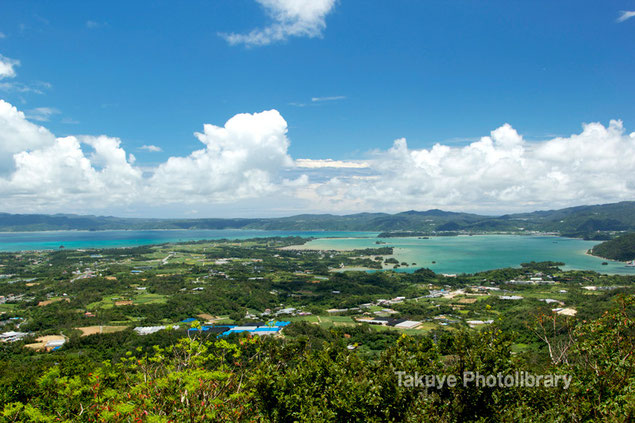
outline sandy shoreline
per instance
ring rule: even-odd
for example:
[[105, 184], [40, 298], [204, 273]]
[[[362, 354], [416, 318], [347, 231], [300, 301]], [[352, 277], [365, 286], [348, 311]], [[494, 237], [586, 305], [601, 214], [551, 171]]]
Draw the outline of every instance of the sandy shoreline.
[[591, 249], [587, 250], [583, 253], [587, 256], [594, 257], [594, 258], [603, 260], [608, 262], [623, 263], [629, 263], [627, 262], [623, 262], [606, 258], [600, 256], [594, 255], [590, 253]]

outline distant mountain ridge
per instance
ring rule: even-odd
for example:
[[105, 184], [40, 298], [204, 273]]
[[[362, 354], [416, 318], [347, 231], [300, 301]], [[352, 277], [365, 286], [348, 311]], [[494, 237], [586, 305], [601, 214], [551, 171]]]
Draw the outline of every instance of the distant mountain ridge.
[[558, 210], [539, 211], [528, 213], [508, 214], [500, 216], [484, 216], [475, 214], [443, 211], [436, 209], [424, 211], [412, 210], [394, 214], [380, 213], [361, 213], [341, 216], [329, 214], [307, 214], [278, 218], [228, 218], [172, 219], [126, 218], [103, 216], [59, 214], [54, 215], [36, 214], [16, 214], [0, 213], [0, 231], [99, 230], [127, 229], [131, 230], [156, 229], [242, 229], [352, 231], [408, 231], [432, 233], [441, 232], [475, 233], [494, 232], [518, 232], [529, 231], [556, 232], [565, 236], [607, 239], [615, 232], [635, 231], [635, 200], [610, 204], [572, 207]]

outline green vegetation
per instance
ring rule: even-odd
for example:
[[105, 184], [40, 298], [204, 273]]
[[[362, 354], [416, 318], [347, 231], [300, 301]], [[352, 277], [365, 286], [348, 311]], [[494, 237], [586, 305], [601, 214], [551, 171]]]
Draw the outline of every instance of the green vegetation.
[[591, 250], [591, 254], [601, 257], [613, 260], [626, 261], [635, 260], [635, 232], [619, 236], [614, 239], [600, 243]]
[[[306, 238], [264, 238], [238, 241], [208, 241], [129, 248], [40, 252], [0, 253], [0, 334], [24, 333], [22, 340], [0, 343], [0, 422], [21, 421], [217, 421], [298, 422], [469, 421], [630, 421], [634, 416], [635, 277], [562, 270], [559, 262], [523, 263], [518, 267], [445, 277], [423, 267], [410, 274], [391, 271], [341, 271], [341, 267], [376, 269], [385, 261], [395, 264], [390, 246], [354, 251], [318, 251], [293, 249]], [[570, 387], [500, 388], [459, 384], [429, 389], [400, 386], [398, 372], [462, 376], [465, 371], [489, 374], [523, 372], [572, 376]], [[280, 331], [268, 336], [235, 333], [220, 337], [208, 328], [226, 325], [261, 325], [270, 320], [291, 322]], [[65, 341], [58, 349], [38, 350], [37, 344], [53, 338]], [[134, 328], [157, 326], [156, 332], [141, 336]]]
[[[462, 331], [435, 336], [397, 335], [385, 340], [363, 328], [349, 331], [347, 341], [382, 342], [374, 346], [383, 352], [373, 357], [346, 348], [338, 333], [307, 324], [290, 329], [287, 339], [245, 338], [226, 340], [185, 337], [168, 346], [138, 347], [112, 361], [93, 363], [78, 357], [57, 355], [33, 368], [18, 367], [20, 375], [7, 371], [4, 363], [1, 395], [2, 421], [175, 421], [372, 422], [395, 421], [421, 422], [434, 420], [447, 421], [585, 421], [628, 422], [635, 416], [633, 365], [634, 309], [632, 299], [616, 302], [610, 310], [595, 321], [578, 325], [572, 332], [575, 342], [568, 353], [566, 362], [557, 364], [528, 362], [521, 352], [513, 353], [512, 338], [495, 325], [481, 332]], [[520, 387], [494, 388], [469, 384], [463, 380], [466, 369], [481, 374], [528, 372], [571, 377], [569, 386], [529, 388]], [[425, 389], [400, 385], [397, 374], [458, 375], [461, 379], [457, 385]]]

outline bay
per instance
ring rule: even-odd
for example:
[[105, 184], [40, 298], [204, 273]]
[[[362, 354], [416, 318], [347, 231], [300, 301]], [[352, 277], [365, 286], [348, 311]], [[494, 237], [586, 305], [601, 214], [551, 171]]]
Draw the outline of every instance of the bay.
[[[533, 261], [550, 261], [565, 262], [564, 270], [593, 270], [601, 273], [620, 274], [635, 274], [635, 267], [626, 267], [625, 263], [606, 260], [585, 254], [590, 249], [599, 242], [550, 236], [500, 235], [476, 235], [472, 236], [433, 237], [427, 239], [411, 238], [392, 238], [318, 239], [305, 244], [302, 248], [344, 250], [390, 246], [394, 247], [394, 257], [401, 262], [407, 262], [408, 266], [401, 267], [396, 270], [410, 272], [425, 266], [438, 273], [451, 274], [469, 273], [506, 267], [518, 267], [521, 263]], [[375, 244], [378, 240], [386, 244]], [[603, 261], [609, 264], [602, 265]]]
[[176, 242], [227, 239], [243, 239], [269, 237], [286, 237], [290, 236], [311, 237], [375, 237], [379, 233], [361, 232], [296, 231], [274, 231], [230, 229], [226, 230], [117, 230], [95, 231], [54, 231], [32, 232], [0, 232], [0, 251], [51, 250], [55, 250], [61, 247], [73, 249], [131, 247]]
[[[27, 250], [55, 250], [62, 246], [73, 249], [128, 247], [176, 242], [225, 239], [245, 239], [261, 237], [294, 236], [318, 238], [299, 248], [343, 250], [394, 246], [394, 256], [401, 262], [407, 262], [408, 266], [401, 267], [396, 270], [410, 272], [421, 267], [427, 267], [438, 273], [454, 274], [468, 273], [505, 267], [517, 267], [523, 262], [548, 260], [564, 262], [566, 270], [591, 270], [603, 273], [622, 274], [635, 274], [635, 267], [626, 267], [624, 263], [606, 260], [584, 254], [599, 242], [550, 236], [489, 235], [418, 238], [377, 238], [378, 232], [306, 231], [223, 230], [115, 230], [111, 231], [57, 231], [35, 232], [10, 232], [0, 233], [0, 251], [11, 252]], [[377, 241], [387, 243], [377, 245]], [[601, 265], [605, 261], [609, 265]]]

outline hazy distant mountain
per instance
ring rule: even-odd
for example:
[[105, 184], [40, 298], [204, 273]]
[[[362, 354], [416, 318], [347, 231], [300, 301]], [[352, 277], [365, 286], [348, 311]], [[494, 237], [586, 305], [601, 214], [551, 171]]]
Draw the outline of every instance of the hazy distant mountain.
[[635, 202], [622, 202], [611, 204], [573, 207], [564, 209], [505, 215], [495, 217], [464, 213], [448, 212], [440, 210], [410, 211], [395, 214], [377, 213], [362, 213], [342, 216], [327, 214], [308, 214], [279, 218], [227, 219], [152, 219], [70, 215], [66, 214], [48, 215], [29, 215], [0, 213], [0, 231], [90, 230], [130, 229], [246, 229], [286, 230], [373, 231], [459, 232], [525, 231], [539, 231], [558, 232], [566, 236], [606, 238], [608, 233], [635, 230]]

